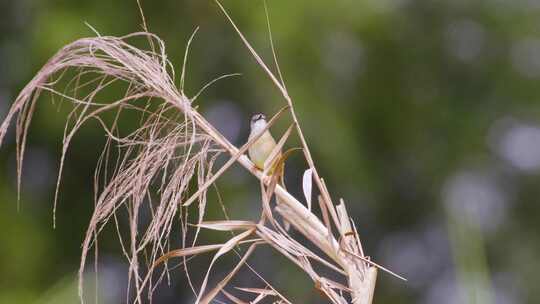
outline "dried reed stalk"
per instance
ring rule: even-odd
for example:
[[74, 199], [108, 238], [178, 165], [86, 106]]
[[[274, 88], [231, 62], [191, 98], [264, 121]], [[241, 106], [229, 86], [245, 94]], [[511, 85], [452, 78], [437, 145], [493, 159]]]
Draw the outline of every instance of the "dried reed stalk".
[[[257, 137], [237, 149], [198, 112], [191, 99], [184, 94], [185, 60], [179, 88], [175, 86], [173, 67], [167, 58], [163, 41], [155, 35], [145, 31], [121, 37], [100, 36], [80, 39], [64, 47], [48, 61], [17, 97], [0, 127], [0, 147], [12, 120], [16, 117], [17, 163], [19, 188], [28, 128], [40, 94], [46, 92], [59, 96], [74, 105], [66, 124], [54, 204], [56, 208], [65, 157], [72, 137], [88, 119], [97, 119], [107, 135], [107, 142], [98, 163], [95, 176], [95, 208], [84, 239], [80, 267], [80, 295], [83, 302], [82, 277], [88, 253], [104, 226], [114, 219], [124, 254], [129, 262], [129, 286], [136, 291], [132, 302], [142, 304], [144, 295], [151, 299], [155, 286], [168, 274], [167, 260], [176, 257], [183, 258], [185, 271], [198, 303], [210, 303], [220, 292], [234, 303], [246, 303], [224, 290], [231, 278], [245, 265], [248, 258], [259, 245], [268, 244], [306, 272], [321, 292], [333, 303], [349, 303], [367, 304], [372, 302], [378, 266], [365, 256], [356, 228], [349, 217], [343, 199], [339, 205], [334, 204], [324, 182], [316, 168], [286, 88], [274, 53], [274, 61], [279, 74], [279, 80], [246, 40], [220, 3], [216, 1], [254, 58], [282, 93], [288, 105], [270, 120], [268, 128], [287, 111], [302, 145], [302, 150], [309, 167], [304, 174], [303, 184], [306, 206], [277, 183], [278, 176], [258, 170], [244, 154]], [[207, 205], [206, 193], [219, 177], [236, 161], [261, 181], [262, 216], [259, 222], [231, 220], [205, 222], [204, 216]], [[213, 266], [221, 256], [233, 251], [242, 259], [229, 275], [207, 292], [208, 279]], [[192, 283], [187, 257], [217, 250], [197, 293]], [[242, 231], [223, 244], [196, 245], [199, 230]], [[276, 211], [325, 254], [314, 253], [296, 240], [275, 218]], [[258, 295], [252, 304], [271, 297], [278, 303], [291, 303], [265, 280], [268, 289], [243, 288], [243, 291]], [[141, 126], [126, 135], [120, 130], [119, 121], [124, 111], [135, 111], [141, 114]], [[96, 100], [99, 93], [115, 83], [123, 83], [126, 87], [124, 96], [111, 102], [101, 103]], [[169, 239], [176, 216], [181, 222], [183, 248], [170, 251]], [[127, 209], [129, 218], [129, 240], [124, 240], [116, 218], [118, 210]], [[188, 222], [189, 206], [196, 202], [199, 215], [192, 242], [188, 242], [188, 232], [192, 227]], [[337, 282], [320, 275], [312, 266], [315, 262], [343, 276], [344, 282]], [[313, 179], [320, 194], [318, 200], [321, 211], [319, 217], [311, 208], [312, 184]], [[150, 51], [137, 48], [128, 42], [139, 37], [150, 41]], [[140, 211], [146, 208], [151, 210], [151, 222], [143, 228], [139, 223]], [[67, 71], [76, 71], [75, 75], [62, 91], [58, 87]], [[229, 161], [214, 171], [215, 160], [224, 153], [229, 154]], [[148, 271], [141, 271], [141, 256], [149, 257]], [[111, 122], [103, 118], [103, 113], [116, 111], [115, 119]], [[286, 142], [293, 127], [281, 138], [279, 148]], [[237, 251], [245, 244], [252, 244], [243, 255]], [[196, 191], [191, 194], [189, 186], [196, 183]], [[272, 203], [273, 195], [279, 198], [274, 208]], [[92, 87], [85, 95], [79, 92]], [[285, 158], [275, 160], [282, 163]]]

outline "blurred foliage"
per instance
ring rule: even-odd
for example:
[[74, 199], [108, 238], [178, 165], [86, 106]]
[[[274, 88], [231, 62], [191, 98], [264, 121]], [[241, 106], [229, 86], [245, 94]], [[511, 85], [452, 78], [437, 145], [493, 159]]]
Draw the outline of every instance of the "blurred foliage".
[[[539, 270], [540, 186], [540, 35], [540, 4], [530, 0], [500, 1], [371, 0], [353, 1], [270, 1], [269, 6], [273, 33], [283, 74], [320, 170], [335, 197], [344, 197], [359, 229], [366, 251], [376, 260], [409, 278], [407, 284], [381, 273], [375, 297], [377, 303], [538, 303], [540, 296], [536, 281]], [[17, 211], [14, 140], [11, 134], [0, 152], [0, 303], [76, 303], [74, 280], [79, 261], [80, 245], [92, 208], [92, 173], [104, 138], [96, 123], [89, 123], [75, 139], [68, 155], [61, 190], [56, 229], [52, 229], [52, 203], [66, 109], [43, 96], [30, 131], [21, 202], [21, 211]], [[249, 116], [254, 112], [273, 113], [284, 104], [275, 88], [258, 67], [212, 1], [142, 0], [150, 30], [164, 39], [178, 76], [185, 45], [194, 28], [201, 26], [188, 61], [187, 93], [193, 95], [210, 80], [222, 74], [240, 72], [242, 77], [220, 81], [205, 92], [198, 101], [200, 108], [236, 145], [246, 141]], [[136, 1], [3, 0], [0, 9], [0, 117], [37, 70], [64, 44], [94, 34], [85, 22], [104, 35], [122, 35], [142, 29]], [[254, 262], [270, 280], [299, 303], [324, 302], [303, 275], [276, 253], [259, 253]], [[218, 183], [229, 212], [239, 218], [256, 216], [257, 184], [248, 174], [236, 167]], [[236, 22], [269, 63], [271, 56], [262, 1], [223, 0]], [[100, 266], [106, 294], [115, 304], [124, 301], [125, 267], [113, 228], [104, 232], [100, 245]], [[178, 275], [171, 287], [163, 286], [156, 294], [155, 303], [189, 302], [190, 296], [184, 276]], [[305, 164], [293, 156], [286, 169], [289, 188], [300, 195], [299, 183]], [[237, 284], [249, 284], [254, 280], [246, 273]], [[282, 132], [287, 122], [280, 123], [273, 132]], [[218, 218], [220, 209], [216, 207], [209, 216]], [[200, 270], [206, 259], [196, 258]], [[217, 236], [209, 235], [206, 241], [216, 241]]]

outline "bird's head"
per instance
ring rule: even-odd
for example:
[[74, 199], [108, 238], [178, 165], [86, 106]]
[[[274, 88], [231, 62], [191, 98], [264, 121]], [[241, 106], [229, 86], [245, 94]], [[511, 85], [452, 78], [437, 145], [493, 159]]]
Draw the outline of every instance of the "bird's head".
[[253, 115], [251, 119], [250, 124], [252, 130], [260, 128], [265, 126], [267, 122], [266, 123], [266, 118], [264, 114], [260, 113]]

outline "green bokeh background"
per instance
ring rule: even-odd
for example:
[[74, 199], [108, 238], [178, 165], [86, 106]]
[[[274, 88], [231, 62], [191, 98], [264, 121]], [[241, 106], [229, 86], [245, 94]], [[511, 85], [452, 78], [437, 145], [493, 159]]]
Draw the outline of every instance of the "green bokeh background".
[[[284, 77], [317, 164], [335, 198], [344, 197], [358, 227], [366, 252], [380, 263], [409, 278], [406, 283], [380, 272], [374, 303], [538, 303], [540, 296], [538, 285], [540, 238], [540, 186], [540, 4], [532, 0], [451, 1], [419, 0], [268, 1], [274, 39]], [[0, 150], [0, 303], [76, 303], [76, 273], [79, 263], [81, 242], [92, 210], [92, 172], [103, 143], [103, 134], [95, 123], [88, 124], [75, 139], [67, 158], [57, 216], [57, 229], [52, 228], [52, 204], [66, 110], [50, 103], [50, 96], [43, 96], [30, 130], [19, 212], [17, 206], [15, 150], [13, 129]], [[213, 1], [142, 0], [149, 29], [163, 39], [178, 76], [186, 43], [193, 30], [200, 26], [188, 63], [186, 86], [188, 95], [193, 95], [207, 82], [222, 74], [240, 72], [243, 76], [218, 82], [198, 99], [200, 110], [238, 146], [247, 139], [249, 117], [255, 112], [273, 113], [285, 103], [275, 88], [249, 54]], [[1, 119], [19, 92], [51, 55], [64, 45], [79, 38], [94, 35], [85, 21], [104, 35], [122, 35], [142, 29], [136, 1], [2, 0], [0, 10], [0, 113]], [[262, 273], [296, 303], [324, 303], [307, 276], [269, 249], [258, 254], [252, 263], [261, 267]], [[121, 254], [113, 227], [101, 235], [99, 294], [103, 303], [125, 303], [126, 263]], [[257, 181], [237, 166], [217, 183], [231, 214], [240, 219], [257, 214]], [[222, 2], [261, 55], [271, 63], [263, 1], [226, 0]], [[153, 303], [188, 303], [193, 300], [184, 276], [176, 275], [171, 285], [158, 289]], [[301, 195], [300, 182], [305, 165], [297, 154], [287, 164], [287, 182], [292, 192]], [[235, 282], [240, 286], [261, 284], [245, 272]], [[218, 278], [234, 261], [233, 257], [218, 267]], [[210, 200], [210, 216], [218, 218], [218, 207]], [[194, 270], [203, 270], [206, 260], [198, 257]], [[206, 234], [203, 242], [215, 242], [219, 237]], [[285, 130], [286, 122], [276, 126], [275, 133]]]

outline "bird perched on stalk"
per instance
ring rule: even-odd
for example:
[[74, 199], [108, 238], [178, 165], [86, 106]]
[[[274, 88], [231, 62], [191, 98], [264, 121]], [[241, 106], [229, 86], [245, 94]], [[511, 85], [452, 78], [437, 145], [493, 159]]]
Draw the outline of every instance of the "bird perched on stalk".
[[[258, 169], [269, 173], [282, 187], [286, 189], [284, 182], [284, 166], [281, 151], [274, 151], [276, 148], [276, 142], [269, 130], [265, 130], [263, 134], [254, 142], [248, 150], [249, 157]], [[262, 132], [266, 128], [267, 124], [265, 115], [260, 113], [252, 116], [250, 123], [251, 129], [248, 141]], [[285, 230], [290, 230], [290, 223], [284, 221]], [[281, 201], [276, 197], [278, 205]], [[274, 158], [268, 161], [269, 157]]]
[[[249, 156], [252, 161], [258, 169], [265, 170], [264, 166], [266, 161], [276, 146], [276, 142], [269, 130], [266, 130], [251, 146], [248, 151]], [[263, 131], [267, 124], [266, 118], [264, 114], [259, 113], [252, 116], [250, 124], [251, 132], [249, 136], [249, 140], [259, 134]]]

